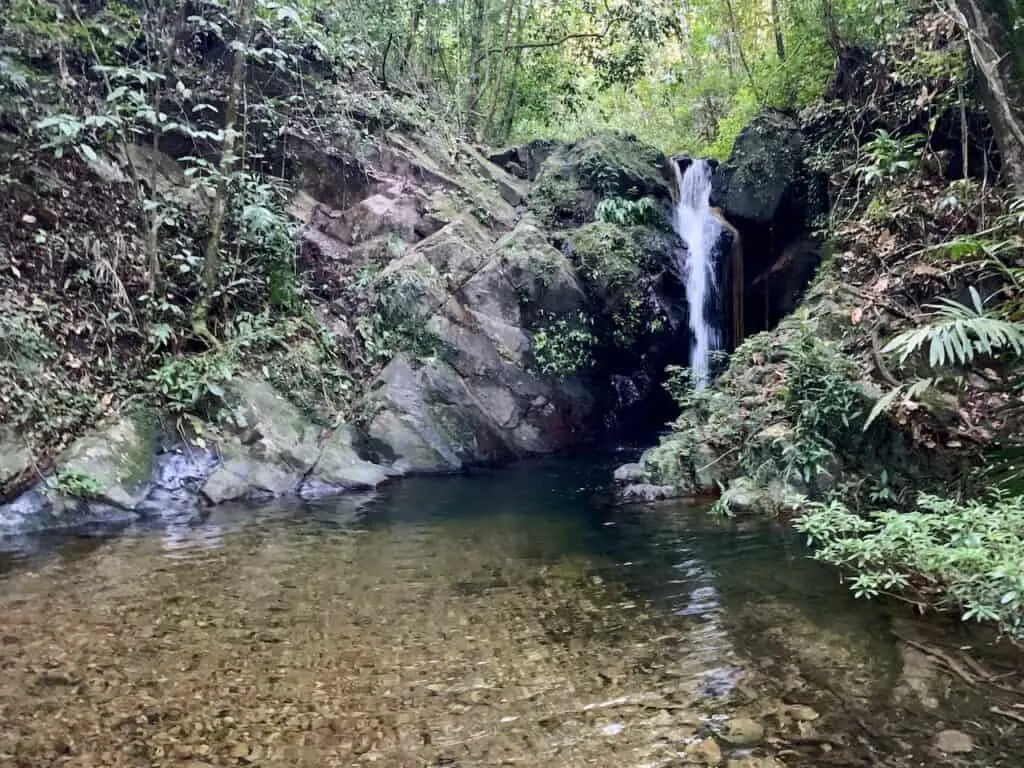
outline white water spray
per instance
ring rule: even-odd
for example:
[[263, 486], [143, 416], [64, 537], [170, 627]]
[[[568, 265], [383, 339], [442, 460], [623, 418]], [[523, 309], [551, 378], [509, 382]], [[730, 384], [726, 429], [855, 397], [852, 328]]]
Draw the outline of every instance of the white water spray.
[[718, 249], [715, 247], [723, 229], [711, 211], [709, 202], [713, 169], [707, 160], [692, 160], [684, 174], [676, 160], [672, 162], [677, 183], [678, 197], [674, 212], [674, 230], [687, 247], [685, 261], [680, 254], [678, 267], [685, 278], [690, 327], [693, 337], [689, 363], [695, 387], [702, 390], [708, 382], [710, 356], [721, 347], [720, 312], [716, 311]]

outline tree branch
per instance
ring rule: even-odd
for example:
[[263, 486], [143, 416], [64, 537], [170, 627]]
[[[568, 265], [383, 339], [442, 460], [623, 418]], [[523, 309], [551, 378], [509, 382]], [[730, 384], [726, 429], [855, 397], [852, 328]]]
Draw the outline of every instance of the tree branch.
[[620, 16], [611, 19], [601, 32], [586, 32], [570, 33], [558, 38], [539, 41], [522, 42], [508, 47], [495, 47], [482, 52], [474, 63], [478, 64], [486, 58], [495, 54], [534, 49], [557, 47], [574, 40], [593, 39], [603, 39], [620, 23], [626, 19]]

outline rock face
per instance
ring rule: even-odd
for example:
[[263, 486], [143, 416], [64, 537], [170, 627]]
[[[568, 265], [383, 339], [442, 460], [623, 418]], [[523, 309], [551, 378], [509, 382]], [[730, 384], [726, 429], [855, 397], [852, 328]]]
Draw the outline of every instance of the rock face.
[[121, 525], [134, 519], [134, 510], [142, 504], [150, 491], [158, 424], [156, 414], [144, 408], [130, 413], [122, 413], [102, 428], [77, 440], [55, 460], [55, 472], [9, 503], [0, 506], [0, 530], [7, 532], [26, 529], [77, 526], [98, 522]]
[[[685, 316], [680, 316], [682, 290], [668, 275], [673, 248], [678, 247], [666, 217], [613, 224], [593, 221], [601, 200], [646, 201], [642, 210], [667, 211], [671, 193], [664, 172], [664, 156], [630, 137], [610, 134], [571, 144], [536, 142], [484, 157], [472, 147], [438, 147], [427, 137], [394, 137], [379, 166], [394, 175], [354, 189], [356, 199], [340, 210], [320, 185], [310, 184], [292, 206], [305, 223], [305, 247], [329, 284], [344, 284], [353, 267], [363, 264], [379, 267], [369, 286], [373, 313], [390, 340], [385, 363], [378, 369], [357, 411], [375, 460], [402, 472], [440, 473], [560, 450], [582, 441], [609, 417], [649, 402], [665, 363], [685, 360]], [[336, 273], [324, 272], [324, 261], [335, 263]]]
[[793, 310], [820, 262], [820, 249], [808, 236], [813, 220], [828, 210], [827, 177], [808, 168], [806, 143], [800, 127], [793, 119], [775, 111], [765, 111], [756, 116], [737, 138], [729, 159], [718, 167], [712, 181], [711, 204], [720, 208], [726, 217], [737, 229], [746, 247], [744, 253], [744, 301], [745, 335], [770, 328]]
[[[680, 246], [667, 222], [671, 195], [662, 154], [629, 136], [610, 134], [573, 143], [536, 142], [487, 157], [474, 147], [427, 135], [391, 134], [372, 163], [364, 164], [345, 151], [293, 134], [289, 142], [300, 185], [288, 211], [302, 224], [299, 265], [338, 344], [339, 364], [364, 380], [349, 424], [324, 428], [338, 416], [281, 385], [271, 372], [239, 375], [225, 387], [220, 418], [188, 442], [175, 437], [159, 445], [158, 415], [125, 417], [76, 442], [56, 463], [54, 475], [0, 513], [12, 521], [112, 509], [131, 520], [138, 515], [194, 515], [204, 505], [296, 495], [307, 497], [377, 486], [389, 478], [409, 473], [443, 473], [567, 449], [615, 422], [661, 424], [669, 414], [656, 401], [663, 366], [686, 361], [688, 337], [683, 289], [670, 268]], [[0, 484], [25, 473], [30, 457], [7, 433], [0, 435]], [[636, 492], [650, 498], [665, 492], [652, 486]], [[616, 214], [596, 221], [600, 203]]]
[[156, 413], [148, 410], [126, 414], [72, 444], [55, 462], [55, 472], [10, 503], [0, 506], [0, 533], [48, 528], [131, 523], [139, 517], [179, 518], [199, 515], [203, 506], [237, 500], [260, 500], [289, 495], [308, 497], [353, 490], [370, 490], [402, 472], [363, 459], [358, 446], [364, 441], [355, 429], [345, 424], [329, 431], [315, 425], [269, 384], [257, 377], [239, 376], [225, 388], [225, 425], [206, 427], [207, 440], [182, 442], [174, 427], [163, 433]]

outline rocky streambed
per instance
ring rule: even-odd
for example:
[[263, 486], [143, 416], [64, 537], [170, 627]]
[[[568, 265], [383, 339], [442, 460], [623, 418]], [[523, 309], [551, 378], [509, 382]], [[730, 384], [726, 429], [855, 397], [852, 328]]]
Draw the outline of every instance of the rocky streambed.
[[[311, 502], [216, 506], [206, 518], [134, 525], [118, 538], [58, 538], [0, 556], [0, 608], [4, 662], [0, 669], [0, 762], [14, 766], [211, 766], [492, 765], [627, 766], [726, 765], [736, 767], [887, 765], [1017, 766], [1023, 756], [1014, 720], [988, 710], [1013, 708], [943, 662], [958, 665], [969, 635], [949, 636], [941, 646], [901, 611], [855, 601], [829, 572], [806, 560], [797, 541], [765, 524], [712, 522], [701, 509], [672, 504], [658, 508], [617, 506], [605, 493], [610, 461], [599, 459], [528, 463], [458, 478], [412, 479], [380, 489]], [[984, 662], [993, 674], [1007, 671], [993, 658]]]

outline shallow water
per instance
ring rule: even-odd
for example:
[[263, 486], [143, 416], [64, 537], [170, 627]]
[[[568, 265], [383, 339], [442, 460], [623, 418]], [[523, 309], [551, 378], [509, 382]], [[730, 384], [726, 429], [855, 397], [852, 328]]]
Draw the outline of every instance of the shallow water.
[[[27, 766], [666, 766], [721, 759], [741, 766], [1024, 765], [1020, 723], [988, 712], [992, 697], [936, 664], [931, 625], [919, 625], [897, 610], [853, 600], [832, 572], [806, 560], [799, 539], [765, 524], [712, 521], [700, 509], [683, 505], [623, 508], [611, 503], [603, 487], [609, 463], [591, 459], [528, 463], [460, 478], [408, 480], [375, 494], [302, 505], [216, 509], [207, 520], [135, 528], [117, 537], [9, 541], [0, 574], [0, 765]], [[935, 750], [935, 734], [953, 728], [973, 737], [972, 751], [950, 756]]]

